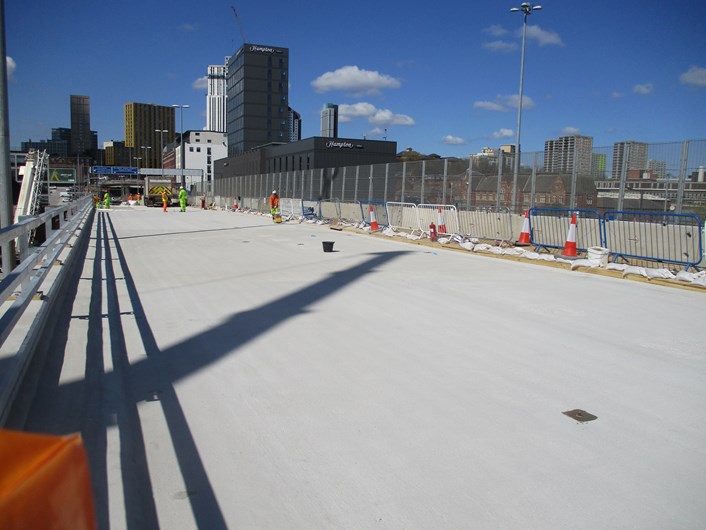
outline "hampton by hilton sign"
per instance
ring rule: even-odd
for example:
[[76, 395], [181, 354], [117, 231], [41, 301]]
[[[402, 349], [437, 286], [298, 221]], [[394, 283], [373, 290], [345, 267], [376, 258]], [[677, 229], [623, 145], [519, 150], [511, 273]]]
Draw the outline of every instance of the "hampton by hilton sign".
[[359, 144], [353, 144], [352, 142], [336, 141], [328, 141], [326, 144], [326, 148], [329, 149], [337, 148], [340, 149], [363, 149], [363, 145]]
[[251, 45], [253, 46], [250, 46], [250, 51], [253, 52], [268, 53], [272, 54], [275, 53], [280, 54], [284, 52], [280, 49], [269, 47], [255, 45]]

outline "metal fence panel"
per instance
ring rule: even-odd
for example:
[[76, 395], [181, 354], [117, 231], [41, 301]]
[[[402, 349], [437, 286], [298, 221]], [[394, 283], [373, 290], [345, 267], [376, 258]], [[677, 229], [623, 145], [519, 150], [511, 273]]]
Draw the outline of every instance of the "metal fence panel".
[[387, 211], [385, 203], [382, 201], [360, 201], [361, 209], [361, 214], [365, 222], [369, 224], [371, 223], [371, 219], [370, 210], [372, 209], [375, 215], [376, 222], [381, 226], [389, 226], [389, 221], [387, 215]]
[[703, 242], [700, 232], [700, 219], [696, 216], [688, 214], [671, 214], [622, 211], [608, 211], [604, 213], [605, 231], [605, 245], [616, 258], [637, 258], [685, 265], [689, 268], [701, 262], [703, 254]]
[[417, 207], [414, 203], [388, 202], [386, 204], [388, 224], [392, 227], [398, 229], [405, 229], [414, 231], [420, 229], [420, 224]]
[[577, 213], [576, 232], [576, 249], [585, 251], [588, 247], [602, 246], [601, 217], [596, 210], [577, 210], [558, 208], [531, 208], [530, 213], [530, 240], [533, 245], [537, 245], [538, 249], [545, 248], [564, 248], [566, 241], [573, 213]]
[[342, 219], [341, 211], [341, 207], [339, 199], [335, 198], [331, 199], [320, 200], [320, 216], [325, 219], [338, 220]]
[[429, 232], [430, 224], [435, 223], [438, 235], [452, 235], [461, 233], [459, 223], [456, 207], [452, 205], [424, 204], [420, 204], [417, 211], [420, 224], [419, 229], [425, 232]]
[[496, 240], [497, 239], [507, 241], [513, 240], [512, 221], [512, 216], [507, 208], [495, 209], [497, 208], [475, 208], [469, 211], [459, 211], [460, 233], [467, 236], [482, 239]]

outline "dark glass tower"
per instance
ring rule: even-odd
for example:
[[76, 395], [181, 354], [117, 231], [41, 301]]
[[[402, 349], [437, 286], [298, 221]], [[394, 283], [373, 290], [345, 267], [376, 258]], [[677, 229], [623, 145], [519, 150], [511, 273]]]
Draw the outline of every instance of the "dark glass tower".
[[228, 156], [236, 155], [268, 143], [285, 143], [290, 141], [288, 118], [288, 65], [289, 49], [285, 48], [253, 44], [245, 44], [229, 58], [227, 78], [227, 119]]
[[84, 153], [93, 151], [93, 141], [90, 129], [90, 96], [70, 95], [70, 102], [71, 132], [71, 142], [70, 151], [72, 155], [83, 155]]

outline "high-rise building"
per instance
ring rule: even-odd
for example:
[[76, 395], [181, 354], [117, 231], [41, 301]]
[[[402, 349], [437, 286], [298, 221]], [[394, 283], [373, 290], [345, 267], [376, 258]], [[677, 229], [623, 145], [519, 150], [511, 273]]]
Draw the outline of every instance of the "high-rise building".
[[301, 140], [301, 115], [290, 107], [288, 110], [288, 142], [295, 142]]
[[92, 137], [90, 129], [90, 96], [70, 95], [70, 102], [71, 138], [71, 144], [70, 151], [72, 155], [82, 155], [87, 152], [91, 153], [96, 151], [97, 146], [93, 146]]
[[288, 143], [288, 114], [289, 48], [283, 48], [245, 43], [229, 60], [227, 70], [226, 128], [228, 140], [228, 155], [232, 156], [269, 143]]
[[659, 178], [665, 178], [667, 175], [667, 166], [666, 162], [662, 160], [657, 160], [651, 159], [647, 161], [647, 167], [648, 171], [655, 175]]
[[207, 75], [207, 89], [206, 130], [220, 132], [226, 132], [226, 82], [229, 57], [226, 55], [224, 65], [212, 65], [208, 66]]
[[[124, 107], [125, 123], [125, 147], [128, 148], [130, 154], [129, 159], [130, 165], [135, 165], [142, 168], [155, 168], [161, 166], [161, 159], [160, 146], [174, 140], [175, 136], [175, 108], [171, 106], [163, 106], [151, 104], [137, 103], [126, 103]], [[164, 129], [168, 133], [159, 133]]]
[[338, 138], [338, 105], [326, 103], [321, 112], [321, 137], [328, 138]]
[[562, 137], [558, 139], [545, 141], [544, 156], [544, 171], [554, 173], [572, 173], [575, 163], [578, 174], [587, 175], [591, 175], [591, 168], [593, 144], [593, 138], [589, 136], [574, 135]]
[[646, 143], [631, 141], [614, 143], [613, 150], [612, 173], [612, 178], [620, 178], [624, 169], [626, 171], [635, 170], [647, 170], [647, 153], [648, 147]]

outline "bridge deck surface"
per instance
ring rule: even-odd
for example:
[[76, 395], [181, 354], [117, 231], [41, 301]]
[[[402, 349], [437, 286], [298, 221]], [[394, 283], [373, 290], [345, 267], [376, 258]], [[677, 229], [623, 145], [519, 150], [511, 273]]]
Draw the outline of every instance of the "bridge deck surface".
[[[700, 293], [414, 245], [303, 224], [274, 225], [267, 217], [190, 209], [185, 213], [121, 206], [96, 215], [86, 259], [58, 324], [25, 429], [53, 433], [82, 432], [90, 459], [100, 528], [351, 528], [698, 528], [706, 521], [706, 329], [703, 323], [705, 297]], [[581, 408], [598, 418], [581, 424], [561, 412]], [[335, 241], [334, 252], [322, 253], [323, 240]]]

